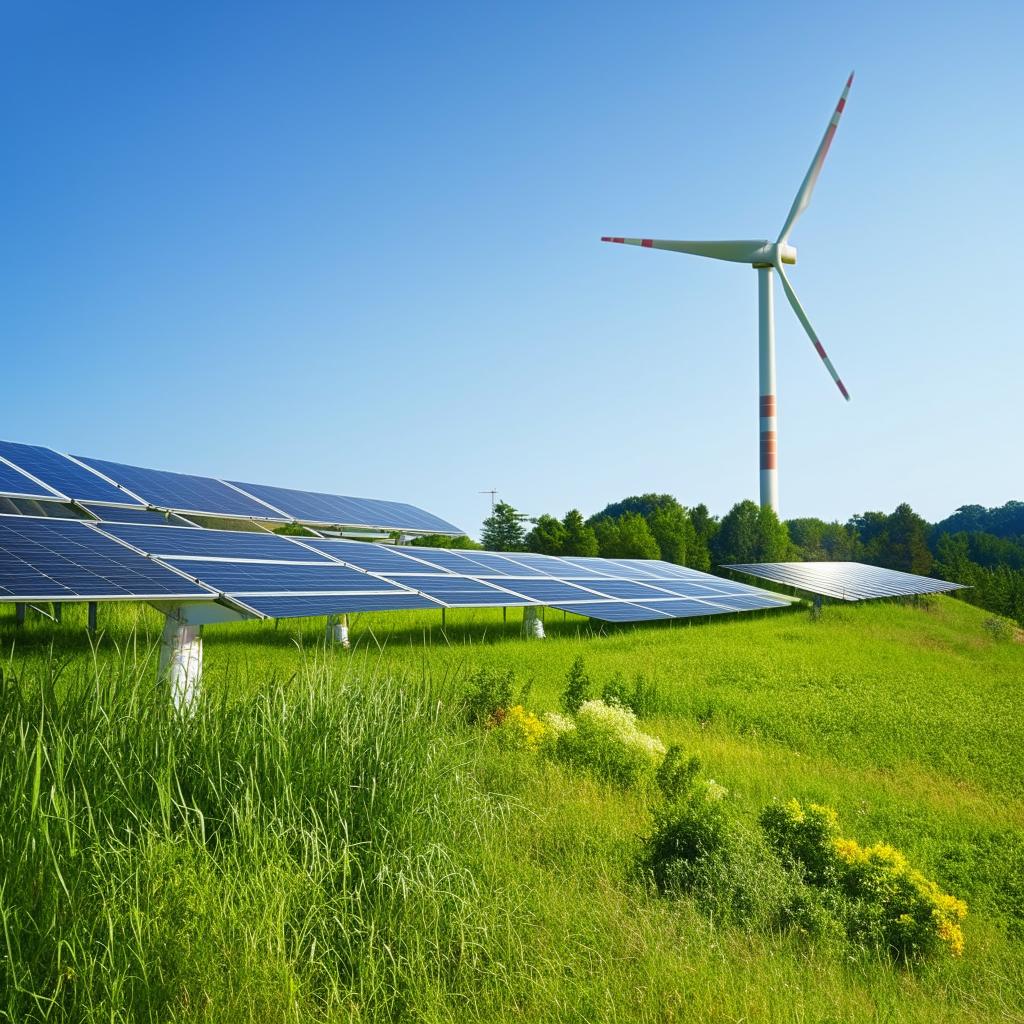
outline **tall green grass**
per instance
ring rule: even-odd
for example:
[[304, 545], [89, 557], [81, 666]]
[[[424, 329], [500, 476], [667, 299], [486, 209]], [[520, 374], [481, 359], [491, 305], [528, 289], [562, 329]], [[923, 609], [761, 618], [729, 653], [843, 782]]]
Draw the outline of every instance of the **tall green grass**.
[[[143, 608], [103, 609], [104, 635], [93, 650], [74, 609], [61, 627], [35, 619], [19, 632], [3, 617], [0, 707], [0, 1020], [109, 1021], [863, 1021], [1024, 1021], [1024, 806], [1018, 786], [1024, 646], [993, 643], [975, 609], [944, 600], [931, 608], [828, 609], [819, 624], [797, 615], [593, 636], [579, 620], [550, 618], [545, 643], [526, 643], [494, 613], [452, 615], [443, 634], [434, 618], [370, 616], [355, 621], [356, 652], [323, 649], [323, 623], [208, 629], [205, 691], [192, 716], [176, 718], [154, 684], [157, 617]], [[579, 654], [598, 686], [615, 674], [643, 673], [659, 697], [643, 728], [698, 754], [753, 821], [766, 802], [791, 795], [833, 803], [860, 840], [888, 839], [970, 904], [965, 957], [908, 970], [854, 949], [714, 921], [688, 900], [663, 900], [637, 867], [651, 812], [642, 796], [501, 747], [483, 730], [468, 730], [453, 711], [467, 675], [478, 667], [512, 668], [531, 708], [555, 708], [567, 669]]]

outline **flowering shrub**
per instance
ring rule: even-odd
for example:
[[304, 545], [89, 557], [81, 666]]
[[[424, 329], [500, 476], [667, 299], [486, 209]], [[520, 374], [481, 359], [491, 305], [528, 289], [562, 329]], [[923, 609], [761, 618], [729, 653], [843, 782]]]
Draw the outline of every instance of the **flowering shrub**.
[[462, 708], [467, 722], [472, 725], [483, 725], [492, 727], [501, 724], [513, 699], [514, 674], [510, 671], [502, 673], [486, 668], [481, 668], [468, 679], [468, 688], [462, 699]]
[[829, 893], [851, 939], [882, 946], [904, 960], [918, 960], [943, 947], [956, 957], [962, 953], [964, 940], [960, 924], [967, 912], [966, 905], [909, 865], [903, 854], [883, 842], [865, 848], [852, 839], [840, 837], [837, 816], [832, 808], [791, 800], [785, 804], [768, 807], [760, 819], [770, 844], [787, 863], [800, 872], [805, 881]]
[[509, 708], [502, 718], [498, 733], [501, 743], [508, 748], [535, 751], [544, 743], [548, 728], [543, 721], [519, 703]]
[[665, 755], [665, 747], [658, 739], [638, 729], [636, 715], [626, 708], [607, 704], [598, 699], [584, 702], [573, 721], [550, 713], [545, 719], [554, 737], [552, 753], [559, 760], [589, 770], [600, 778], [624, 786], [630, 786], [653, 776]]

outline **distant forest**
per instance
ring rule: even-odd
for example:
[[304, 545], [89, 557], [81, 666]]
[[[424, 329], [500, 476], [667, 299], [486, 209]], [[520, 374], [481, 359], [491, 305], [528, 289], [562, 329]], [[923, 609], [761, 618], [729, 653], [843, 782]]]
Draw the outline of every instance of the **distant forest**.
[[547, 554], [661, 559], [712, 573], [731, 563], [808, 560], [853, 560], [961, 583], [971, 587], [957, 596], [1024, 625], [1024, 501], [1011, 501], [997, 509], [968, 504], [940, 522], [931, 525], [904, 502], [891, 513], [864, 512], [843, 523], [805, 517], [780, 522], [774, 513], [748, 500], [739, 502], [720, 520], [702, 504], [687, 508], [668, 494], [647, 494], [616, 501], [588, 519], [574, 508], [561, 519], [547, 514], [530, 519], [505, 502], [499, 502], [483, 524], [480, 545], [466, 538], [423, 538], [414, 543], [505, 551], [527, 551]]

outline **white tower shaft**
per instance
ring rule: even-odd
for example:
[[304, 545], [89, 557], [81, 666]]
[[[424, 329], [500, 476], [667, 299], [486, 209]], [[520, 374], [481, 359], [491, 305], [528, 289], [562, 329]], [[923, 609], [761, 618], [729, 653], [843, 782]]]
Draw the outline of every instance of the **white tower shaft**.
[[759, 317], [759, 405], [760, 427], [760, 503], [762, 507], [769, 507], [778, 514], [777, 422], [773, 284], [773, 270], [771, 266], [760, 265], [756, 267], [758, 273]]

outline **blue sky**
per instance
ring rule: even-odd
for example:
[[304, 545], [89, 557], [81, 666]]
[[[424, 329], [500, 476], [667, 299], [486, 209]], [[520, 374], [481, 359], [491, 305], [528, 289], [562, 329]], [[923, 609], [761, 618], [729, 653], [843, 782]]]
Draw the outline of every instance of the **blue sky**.
[[756, 274], [746, 267], [599, 243], [602, 234], [687, 238], [776, 237], [851, 67], [858, 78], [810, 207], [791, 237], [801, 255], [792, 282], [854, 399], [843, 403], [777, 288], [781, 513], [838, 517], [908, 501], [933, 520], [970, 501], [993, 505], [1021, 497], [1024, 352], [1019, 304], [1024, 152], [1018, 107], [1024, 84], [1021, 5], [640, 5], [46, 4], [6, 5], [0, 71], [6, 111], [0, 244], [5, 380], [0, 436], [142, 465], [415, 502], [476, 532], [492, 487], [527, 513], [593, 511], [632, 492], [665, 491], [723, 514], [737, 499], [757, 496]]

